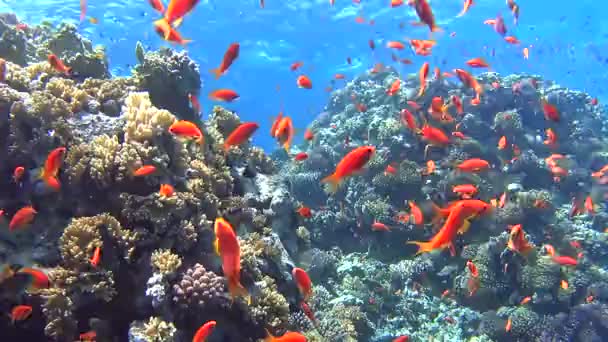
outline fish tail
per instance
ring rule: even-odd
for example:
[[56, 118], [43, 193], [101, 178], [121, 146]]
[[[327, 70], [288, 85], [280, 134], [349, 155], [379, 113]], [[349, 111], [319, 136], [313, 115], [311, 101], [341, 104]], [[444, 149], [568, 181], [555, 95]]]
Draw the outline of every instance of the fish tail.
[[154, 22], [154, 26], [158, 28], [163, 32], [164, 38], [166, 40], [168, 40], [170, 35], [171, 30], [171, 26], [169, 22], [164, 18], [160, 18], [162, 19], [157, 20]]
[[246, 298], [248, 303], [249, 303], [251, 299], [249, 294], [246, 288], [242, 285], [238, 279], [231, 278], [228, 283], [228, 287], [229, 293], [230, 293], [232, 298], [241, 297], [242, 297]]
[[219, 79], [221, 77], [222, 73], [220, 70], [220, 68], [213, 68], [215, 69], [210, 69], [209, 72], [215, 76], [215, 79]]
[[338, 179], [338, 176], [334, 174], [331, 175], [322, 179], [321, 182], [322, 183], [328, 183], [330, 190], [331, 193], [335, 193], [337, 190], [339, 186], [341, 181], [339, 177]]
[[407, 244], [412, 244], [417, 245], [419, 249], [418, 250], [416, 254], [417, 255], [421, 255], [419, 254], [430, 252], [434, 250], [435, 248], [431, 242], [415, 241], [408, 241]]
[[59, 191], [61, 187], [61, 183], [60, 182], [55, 176], [47, 176], [44, 178], [42, 178], [45, 184], [51, 188], [56, 191]]
[[180, 43], [180, 45], [183, 45], [184, 46], [194, 41], [191, 39], [182, 39]]
[[290, 144], [291, 143], [287, 142], [283, 145], [285, 150], [289, 155], [290, 149]]

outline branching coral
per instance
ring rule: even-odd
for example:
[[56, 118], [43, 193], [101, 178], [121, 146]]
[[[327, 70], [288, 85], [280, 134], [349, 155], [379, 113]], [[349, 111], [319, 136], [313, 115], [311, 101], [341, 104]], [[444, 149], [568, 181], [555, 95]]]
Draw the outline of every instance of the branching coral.
[[151, 263], [156, 271], [163, 275], [171, 274], [177, 271], [177, 269], [181, 266], [182, 260], [179, 256], [173, 253], [167, 249], [157, 249], [152, 253], [151, 258]]
[[167, 322], [158, 317], [152, 317], [146, 322], [134, 322], [131, 326], [129, 332], [129, 340], [143, 342], [169, 342], [174, 341], [175, 335], [177, 330], [172, 322]]
[[42, 305], [42, 311], [46, 319], [47, 323], [44, 330], [46, 335], [57, 340], [69, 340], [76, 334], [76, 321], [73, 316], [74, 305], [72, 301], [65, 293], [65, 292], [57, 288], [53, 288], [48, 290], [47, 290], [43, 297], [45, 301]]
[[205, 307], [214, 306], [225, 307], [229, 304], [229, 300], [225, 294], [226, 289], [225, 284], [225, 279], [212, 272], [205, 269], [203, 265], [199, 264], [195, 264], [194, 266], [188, 269], [183, 273], [181, 278], [177, 283], [173, 285], [173, 302], [177, 304], [180, 308], [189, 310], [204, 309]]
[[66, 227], [59, 241], [59, 247], [62, 257], [64, 265], [72, 269], [83, 269], [89, 266], [89, 260], [93, 254], [94, 250], [98, 247], [102, 248], [103, 244], [99, 228], [91, 218], [84, 217], [72, 219], [71, 223]]
[[284, 328], [288, 322], [289, 316], [289, 306], [284, 296], [278, 291], [274, 280], [268, 276], [264, 276], [261, 281], [256, 283], [260, 290], [259, 294], [253, 297], [251, 305], [249, 306], [250, 314], [255, 321], [260, 325], [270, 327], [274, 329]]
[[168, 110], [160, 110], [153, 106], [147, 93], [142, 92], [140, 93], [131, 93], [125, 100], [125, 104], [123, 110], [126, 119], [125, 132], [125, 142], [133, 141], [142, 142], [152, 140], [167, 131], [169, 127], [176, 119]]

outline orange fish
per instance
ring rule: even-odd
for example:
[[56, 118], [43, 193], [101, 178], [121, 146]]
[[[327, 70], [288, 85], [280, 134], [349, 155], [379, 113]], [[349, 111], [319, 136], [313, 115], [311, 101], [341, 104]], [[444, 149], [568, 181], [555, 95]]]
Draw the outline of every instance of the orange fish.
[[374, 221], [371, 226], [373, 231], [380, 231], [389, 232], [391, 231], [389, 227], [385, 224], [381, 222], [375, 221]]
[[457, 95], [452, 95], [451, 99], [452, 105], [453, 103], [456, 108], [457, 112], [457, 114], [462, 115], [464, 111], [463, 105], [461, 100], [460, 97], [456, 96]]
[[407, 103], [414, 111], [418, 111], [422, 109], [420, 105], [419, 105], [414, 101], [407, 101]]
[[313, 133], [310, 129], [306, 129], [306, 131], [304, 133], [304, 139], [308, 141], [310, 141], [314, 138], [314, 134]]
[[170, 0], [169, 4], [165, 13], [164, 18], [159, 20], [164, 20], [169, 25], [173, 24], [177, 20], [183, 17], [193, 10], [195, 6], [200, 0]]
[[474, 58], [467, 61], [466, 60], [466, 64], [474, 68], [489, 68], [489, 64], [482, 58]]
[[569, 288], [569, 285], [567, 281], [565, 280], [561, 280], [560, 283], [560, 287], [565, 290]]
[[400, 113], [401, 119], [402, 124], [407, 127], [413, 132], [417, 132], [418, 128], [416, 120], [413, 115], [410, 111], [406, 109], [402, 109]]
[[300, 61], [295, 61], [297, 62], [292, 63], [290, 67], [291, 72], [292, 71], [295, 71], [301, 67], [304, 63]]
[[425, 175], [429, 175], [433, 174], [436, 168], [435, 162], [432, 160], [430, 160], [426, 162], [427, 168], [424, 173]]
[[300, 152], [294, 156], [294, 160], [298, 161], [302, 161], [308, 159], [308, 154], [305, 152]]
[[417, 241], [408, 241], [407, 244], [416, 244], [419, 248], [417, 254], [429, 252], [438, 249], [442, 249], [448, 247], [453, 248], [452, 242], [456, 236], [456, 235], [462, 228], [468, 224], [467, 218], [470, 216], [462, 203], [457, 203], [452, 207], [448, 216], [443, 226], [436, 235], [435, 234], [431, 240], [427, 242]]
[[86, 15], [87, 7], [87, 0], [80, 0], [80, 22], [81, 22], [85, 19]]
[[17, 274], [24, 274], [28, 275], [32, 277], [32, 281], [29, 289], [34, 290], [45, 289], [50, 287], [50, 281], [47, 275], [43, 272], [37, 269], [29, 268], [25, 267], [18, 270]]
[[215, 221], [214, 226], [215, 236], [216, 234], [215, 247], [216, 253], [222, 258], [222, 268], [224, 275], [228, 281], [228, 288], [232, 298], [239, 296], [243, 296], [248, 297], [248, 291], [240, 284], [240, 273], [241, 269], [240, 262], [240, 248], [238, 239], [231, 225], [225, 219], [218, 217]]
[[292, 271], [292, 276], [300, 292], [303, 297], [305, 302], [309, 300], [313, 293], [312, 282], [310, 278], [307, 273], [302, 268], [294, 267]]
[[425, 93], [426, 87], [426, 80], [428, 76], [429, 70], [430, 67], [428, 62], [424, 62], [419, 72], [420, 89], [418, 93], [418, 97], [420, 97]]
[[101, 247], [99, 246], [98, 245], [95, 249], [93, 254], [90, 260], [89, 260], [92, 266], [96, 268], [99, 264], [101, 260]]
[[226, 139], [224, 143], [224, 151], [228, 151], [231, 146], [236, 146], [240, 145], [248, 140], [255, 132], [259, 127], [258, 123], [251, 122], [247, 122], [239, 125]]
[[578, 263], [579, 262], [575, 259], [569, 256], [553, 256], [552, 259], [555, 262], [560, 265], [565, 266], [576, 266]]
[[533, 299], [529, 296], [525, 297], [521, 300], [520, 305], [524, 305], [530, 302]]
[[392, 96], [399, 92], [400, 86], [400, 79], [398, 78], [396, 79], [395, 79], [390, 88], [390, 89], [387, 90], [387, 95]]
[[520, 42], [516, 37], [512, 36], [508, 36], [504, 37], [504, 40], [510, 44], [516, 45], [521, 43]]
[[192, 342], [205, 342], [206, 340], [211, 334], [216, 325], [216, 321], [208, 321], [199, 327], [193, 337]]
[[547, 254], [553, 257], [556, 253], [555, 254], [555, 249], [552, 245], [548, 244], [544, 244], [543, 247]]
[[204, 137], [201, 131], [196, 124], [189, 121], [184, 120], [180, 120], [175, 122], [169, 127], [168, 131], [174, 135], [184, 138], [194, 139], [194, 141], [200, 145], [204, 145]]
[[19, 183], [21, 180], [25, 172], [25, 168], [22, 166], [18, 166], [14, 169], [13, 174], [13, 180], [15, 183]]
[[427, 0], [409, 0], [410, 5], [414, 6], [416, 13], [419, 18], [421, 23], [427, 25], [432, 32], [440, 31], [440, 28], [436, 26], [434, 15], [430, 6]]
[[156, 33], [163, 39], [171, 43], [177, 43], [175, 44], [185, 45], [193, 41], [189, 39], [184, 39], [178, 31], [170, 25], [166, 25], [166, 23], [162, 18], [161, 20], [154, 22], [154, 28]]
[[473, 0], [465, 0], [464, 3], [463, 9], [462, 10], [457, 16], [457, 17], [461, 17], [462, 16], [466, 13], [467, 13], [470, 8], [473, 4]]
[[468, 260], [466, 264], [466, 265], [469, 270], [469, 271], [473, 277], [477, 278], [479, 275], [478, 270], [475, 264], [470, 260]]
[[289, 153], [289, 151], [293, 137], [295, 133], [295, 130], [293, 126], [293, 123], [290, 117], [287, 116], [282, 118], [282, 119], [278, 124], [275, 133], [275, 138], [282, 144], [286, 152]]
[[507, 321], [505, 326], [505, 330], [506, 332], [510, 332], [510, 331], [512, 327], [512, 320], [510, 316]]
[[499, 140], [497, 146], [499, 150], [504, 150], [506, 148], [507, 144], [507, 140], [505, 136], [502, 136]]
[[477, 193], [478, 190], [476, 186], [472, 184], [463, 184], [455, 186], [451, 190], [455, 193], [461, 194], [462, 198], [466, 199], [470, 198]]
[[218, 89], [213, 91], [209, 94], [209, 98], [215, 101], [233, 102], [235, 100], [239, 98], [239, 95], [234, 91], [230, 89]]
[[167, 197], [172, 197], [174, 193], [174, 187], [169, 184], [161, 184], [160, 187], [159, 192], [159, 196], [169, 198]]
[[28, 225], [33, 221], [35, 216], [38, 212], [31, 206], [27, 206], [19, 209], [14, 215], [11, 220], [9, 224], [9, 231], [13, 232], [12, 231], [23, 228]]
[[63, 158], [66, 151], [66, 147], [58, 147], [51, 151], [48, 155], [39, 177], [44, 183], [57, 192], [59, 190], [61, 185], [57, 177], [60, 169], [63, 163]]
[[232, 43], [228, 48], [223, 57], [223, 59], [219, 67], [215, 69], [211, 69], [210, 72], [215, 75], [215, 79], [217, 79], [224, 75], [231, 65], [237, 59], [239, 55], [240, 45], [237, 43]]
[[402, 5], [403, 5], [403, 0], [391, 0], [391, 7], [393, 8], [398, 7]]
[[13, 325], [16, 321], [22, 321], [27, 319], [31, 316], [32, 312], [32, 307], [28, 305], [18, 305], [14, 307], [13, 307], [11, 311], [11, 321]]
[[429, 143], [425, 146], [424, 153], [424, 158], [426, 158], [429, 146], [444, 147], [450, 143], [450, 139], [441, 129], [431, 126], [427, 124], [423, 126], [419, 132], [422, 136], [422, 139]]
[[500, 197], [498, 204], [499, 209], [500, 208], [504, 208], [504, 207], [506, 203], [507, 198], [507, 194], [508, 193], [504, 192], [503, 193]]
[[398, 49], [396, 50], [401, 50], [405, 48], [405, 46], [402, 42], [396, 41], [389, 41], [387, 44], [387, 48]]
[[411, 201], [408, 201], [408, 205], [410, 206], [410, 222], [416, 225], [420, 225], [424, 224], [424, 217], [421, 209], [417, 206], [415, 202]]
[[392, 174], [390, 175], [395, 175], [397, 172], [397, 170], [395, 166], [390, 164], [388, 164], [384, 172], [386, 174], [384, 175]]
[[408, 342], [409, 340], [409, 336], [407, 335], [404, 335], [400, 336], [394, 339], [392, 342]]
[[300, 333], [296, 332], [287, 331], [286, 333], [279, 337], [274, 336], [268, 332], [267, 331], [268, 336], [264, 339], [264, 342], [306, 342], [308, 341], [306, 337]]
[[549, 103], [546, 99], [542, 98], [541, 101], [542, 109], [546, 120], [554, 121], [555, 122], [559, 122], [560, 120], [560, 115], [559, 111], [556, 106]]
[[511, 227], [510, 235], [507, 246], [510, 250], [521, 254], [526, 255], [534, 248], [529, 243], [526, 238], [521, 224], [518, 224]]
[[51, 66], [54, 69], [59, 72], [63, 73], [68, 76], [72, 76], [72, 69], [71, 67], [67, 67], [55, 54], [49, 54], [48, 57], [48, 62]]
[[312, 89], [312, 83], [310, 79], [305, 75], [300, 75], [297, 79], [297, 84], [299, 88], [310, 89]]
[[477, 96], [477, 100], [482, 93], [483, 93], [483, 89], [479, 83], [477, 81], [471, 74], [466, 71], [462, 69], [454, 69], [454, 71], [461, 82], [467, 87], [472, 89], [476, 92]]
[[489, 168], [490, 166], [488, 162], [482, 159], [476, 158], [472, 158], [467, 160], [466, 160], [461, 163], [457, 166], [457, 169], [463, 172], [477, 172], [485, 170]]
[[162, 14], [164, 14], [165, 10], [164, 4], [163, 4], [161, 0], [149, 0], [150, 5], [157, 11]]
[[321, 183], [329, 183], [331, 192], [336, 192], [339, 185], [347, 178], [361, 171], [366, 164], [367, 164], [374, 154], [376, 149], [374, 146], [361, 146], [348, 153], [338, 164], [333, 174], [322, 179]]
[[344, 79], [345, 77], [345, 75], [343, 74], [335, 74], [334, 77], [336, 80]]
[[549, 147], [549, 148], [554, 149], [557, 147], [557, 136], [555, 132], [550, 128], [549, 127], [546, 131], [547, 138], [543, 143]]
[[279, 125], [283, 118], [283, 112], [281, 111], [276, 118], [275, 118], [271, 127], [270, 134], [272, 138], [276, 137], [276, 131]]
[[198, 116], [201, 112], [201, 106], [199, 101], [197, 97], [194, 95], [190, 93], [188, 94], [188, 98], [190, 102], [192, 108]]
[[297, 211], [298, 214], [302, 217], [307, 218], [311, 218], [312, 216], [312, 212], [310, 208], [305, 206], [301, 206]]
[[591, 196], [587, 196], [584, 203], [584, 206], [587, 212], [592, 215], [595, 215], [595, 208], [592, 197]]
[[145, 165], [141, 167], [134, 171], [133, 175], [137, 177], [146, 176], [150, 175], [156, 172], [156, 167], [152, 165]]

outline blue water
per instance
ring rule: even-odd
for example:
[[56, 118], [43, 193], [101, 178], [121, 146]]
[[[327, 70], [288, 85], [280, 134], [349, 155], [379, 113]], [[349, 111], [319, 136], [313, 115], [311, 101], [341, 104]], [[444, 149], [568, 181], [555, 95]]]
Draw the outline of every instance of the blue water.
[[[408, 5], [390, 9], [390, 1], [361, 0], [361, 5], [348, 0], [336, 0], [335, 7], [330, 7], [329, 0], [266, 0], [266, 9], [260, 9], [259, 0], [237, 1], [202, 0], [179, 29], [183, 36], [195, 40], [185, 48], [200, 66], [203, 82], [201, 98], [206, 116], [213, 104], [206, 97], [211, 90], [222, 87], [232, 88], [240, 94], [240, 100], [225, 106], [237, 111], [243, 119], [261, 123], [262, 134], [256, 134], [253, 142], [269, 150], [277, 146], [266, 133], [270, 126], [270, 117], [278, 113], [283, 101], [286, 114], [293, 116], [295, 126], [303, 129], [323, 108], [330, 94], [324, 90], [335, 73], [343, 73], [351, 78], [378, 62], [391, 64], [390, 51], [384, 47], [386, 40], [403, 40], [407, 38], [428, 39], [428, 29], [409, 25], [415, 18], [415, 13]], [[445, 32], [436, 36], [438, 44], [430, 57], [415, 56], [410, 50], [402, 50], [399, 56], [412, 59], [414, 64], [398, 67], [402, 73], [414, 73], [425, 60], [446, 71], [463, 66], [466, 59], [484, 56], [495, 71], [505, 74], [523, 72], [539, 74], [570, 88], [585, 90], [602, 101], [606, 96], [605, 82], [608, 59], [608, 25], [602, 17], [608, 6], [596, 1], [552, 1], [518, 0], [521, 9], [519, 25], [515, 27], [504, 0], [477, 1], [465, 16], [456, 18], [462, 7], [461, 0], [431, 1], [438, 24]], [[149, 50], [168, 45], [154, 33], [151, 22], [159, 17], [146, 0], [99, 1], [89, 0], [87, 15], [100, 20], [96, 26], [85, 20], [80, 26], [80, 32], [96, 44], [106, 45], [113, 75], [128, 75], [135, 62], [134, 45], [139, 39]], [[15, 12], [23, 22], [34, 24], [47, 20], [56, 23], [66, 21], [78, 24], [80, 9], [79, 0], [2, 0], [0, 4], [0, 11]], [[207, 70], [218, 66], [227, 47], [232, 41], [241, 43], [240, 56], [225, 76], [218, 80], [213, 80]], [[482, 21], [494, 17], [501, 12], [510, 31], [523, 43], [519, 46], [509, 45]], [[305, 62], [301, 71], [311, 78], [314, 88], [310, 90], [298, 89], [295, 81], [298, 74], [289, 70], [289, 65], [298, 60]], [[355, 23], [355, 16], [375, 20], [375, 25]], [[526, 46], [530, 48], [530, 60], [524, 61], [521, 50]], [[373, 53], [367, 44], [369, 39], [376, 40], [376, 49]], [[352, 67], [345, 63], [348, 56], [354, 61]], [[493, 47], [496, 51], [494, 58], [489, 54]], [[401, 22], [407, 23], [403, 29], [398, 29]], [[281, 88], [280, 94], [275, 90], [278, 84]]]

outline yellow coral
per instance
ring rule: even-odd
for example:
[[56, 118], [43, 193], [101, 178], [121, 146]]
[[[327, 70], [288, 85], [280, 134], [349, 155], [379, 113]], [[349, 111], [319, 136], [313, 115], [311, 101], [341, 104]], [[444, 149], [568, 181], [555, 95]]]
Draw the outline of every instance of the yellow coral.
[[74, 81], [69, 79], [53, 77], [46, 85], [45, 88], [48, 92], [54, 96], [63, 100], [69, 104], [72, 113], [76, 113], [82, 110], [85, 103], [88, 99], [88, 96], [86, 92], [82, 90], [77, 88]]
[[73, 297], [80, 295], [92, 295], [101, 300], [108, 302], [117, 294], [114, 285], [113, 272], [108, 270], [97, 270], [94, 272], [84, 272], [58, 267], [49, 270], [48, 276], [54, 287], [64, 289]]
[[98, 182], [99, 184], [107, 186], [112, 182], [112, 172], [115, 166], [115, 159], [117, 152], [120, 147], [117, 136], [110, 137], [106, 135], [96, 137], [91, 143], [90, 148], [91, 155], [89, 165], [90, 177]]
[[274, 280], [268, 276], [264, 276], [261, 282], [257, 283], [260, 287], [259, 295], [252, 297], [253, 301], [250, 306], [250, 313], [254, 320], [263, 326], [270, 327], [274, 329], [280, 328], [284, 328], [288, 320], [289, 312], [289, 305], [284, 297], [278, 290]]
[[42, 311], [46, 319], [46, 325], [44, 330], [46, 335], [56, 340], [67, 340], [72, 339], [77, 330], [76, 320], [73, 316], [72, 310], [74, 309], [74, 305], [71, 299], [65, 294], [65, 289], [52, 288], [44, 291], [43, 297], [45, 301], [42, 305]]
[[99, 231], [97, 217], [83, 217], [73, 219], [65, 229], [59, 241], [59, 248], [62, 256], [63, 262], [66, 266], [75, 269], [82, 269], [88, 266], [91, 257], [96, 247], [102, 247], [101, 235]]
[[176, 330], [175, 325], [171, 322], [166, 322], [161, 319], [157, 317], [151, 317], [147, 323], [144, 323], [143, 328], [136, 329], [138, 335], [143, 335], [142, 337], [148, 342], [157, 342], [172, 341]]
[[136, 93], [132, 93], [125, 99], [125, 103], [123, 110], [127, 122], [124, 129], [125, 133], [125, 141], [136, 141], [141, 142], [150, 140], [168, 130], [168, 127], [177, 119], [171, 113], [166, 110], [159, 109], [153, 106], [147, 92], [140, 92]]
[[173, 253], [168, 249], [157, 249], [152, 253], [151, 258], [151, 263], [155, 270], [164, 275], [168, 274], [173, 273], [180, 267], [182, 262], [181, 258], [177, 255]]

